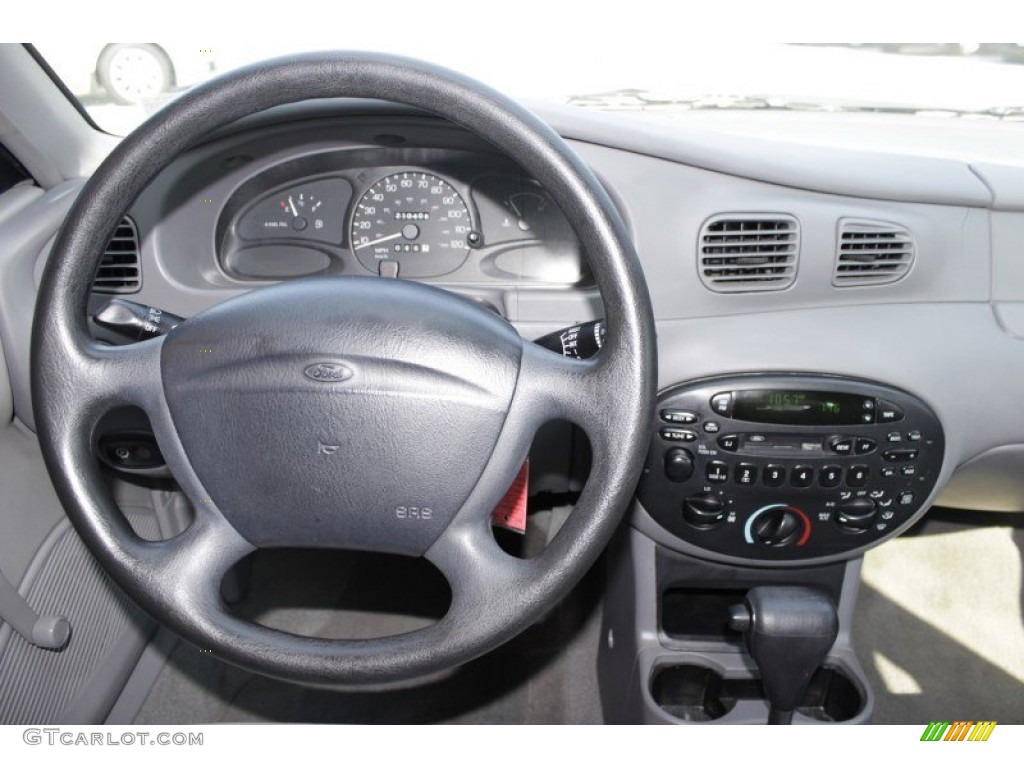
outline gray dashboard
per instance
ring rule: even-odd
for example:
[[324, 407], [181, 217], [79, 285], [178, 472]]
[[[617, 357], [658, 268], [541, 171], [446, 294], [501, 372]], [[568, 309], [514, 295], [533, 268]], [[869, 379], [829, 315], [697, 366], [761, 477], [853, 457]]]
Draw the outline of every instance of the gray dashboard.
[[[659, 388], [706, 377], [752, 373], [831, 374], [878, 381], [914, 394], [934, 411], [946, 432], [945, 459], [922, 510], [934, 502], [975, 509], [1024, 509], [1016, 468], [1024, 457], [1024, 419], [1014, 407], [1018, 382], [1024, 378], [1024, 316], [1016, 302], [1024, 301], [1024, 213], [1019, 212], [1022, 171], [1011, 164], [969, 163], [971, 140], [957, 132], [957, 157], [803, 144], [579, 111], [546, 108], [542, 114], [564, 135], [604, 182], [632, 228], [658, 321]], [[588, 279], [584, 260], [551, 211], [546, 236], [503, 242], [493, 234], [512, 190], [532, 186], [492, 148], [433, 118], [381, 105], [326, 103], [288, 108], [241, 123], [187, 154], [165, 171], [130, 211], [141, 234], [142, 288], [131, 298], [187, 317], [275, 277], [241, 274], [224, 254], [247, 211], [277, 194], [326, 177], [344, 180], [354, 202], [378, 180], [402, 168], [430, 173], [451, 181], [468, 203], [486, 244], [454, 267], [422, 272], [402, 265], [407, 274], [488, 303], [530, 338], [602, 315], [600, 298]], [[800, 230], [791, 284], [780, 290], [710, 291], [700, 277], [703, 229], [717, 217], [792, 219]], [[835, 276], [841, 230], [847, 220], [896, 226], [914, 242], [913, 265], [894, 282], [838, 287]], [[15, 285], [2, 285], [4, 341], [16, 413], [29, 426], [27, 338], [33, 297]], [[73, 196], [74, 185], [48, 193], [10, 227], [52, 232]], [[26, 280], [37, 279], [50, 245], [37, 236], [23, 238], [3, 255]], [[324, 271], [368, 272], [347, 241], [352, 213], [345, 211], [339, 241], [320, 249]], [[670, 548], [675, 540], [637, 506], [633, 524]], [[501, 179], [495, 192], [480, 184], [485, 178]]]

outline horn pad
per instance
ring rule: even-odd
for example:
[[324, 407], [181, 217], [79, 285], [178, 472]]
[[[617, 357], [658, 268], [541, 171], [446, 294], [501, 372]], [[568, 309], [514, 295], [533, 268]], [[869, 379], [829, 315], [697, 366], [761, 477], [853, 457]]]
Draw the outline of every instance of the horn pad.
[[412, 282], [355, 277], [320, 277], [256, 290], [210, 309], [172, 331], [164, 341], [161, 364], [165, 393], [173, 421], [193, 468], [211, 498], [196, 503], [214, 503], [243, 536], [256, 546], [320, 546], [422, 555], [472, 492], [491, 454], [507, 413], [518, 378], [522, 341], [511, 325], [486, 309], [454, 294]]

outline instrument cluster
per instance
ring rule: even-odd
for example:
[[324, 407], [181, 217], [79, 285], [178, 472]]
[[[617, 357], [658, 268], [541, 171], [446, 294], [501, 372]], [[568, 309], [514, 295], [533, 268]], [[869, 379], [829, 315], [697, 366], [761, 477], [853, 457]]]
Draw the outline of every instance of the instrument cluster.
[[271, 281], [325, 273], [364, 274], [420, 279], [577, 285], [588, 283], [589, 272], [573, 230], [545, 190], [515, 167], [493, 156], [442, 150], [422, 150], [415, 159], [431, 162], [353, 166], [346, 153], [302, 158], [265, 171], [240, 186], [224, 208], [218, 227], [218, 259], [227, 276], [243, 281]]

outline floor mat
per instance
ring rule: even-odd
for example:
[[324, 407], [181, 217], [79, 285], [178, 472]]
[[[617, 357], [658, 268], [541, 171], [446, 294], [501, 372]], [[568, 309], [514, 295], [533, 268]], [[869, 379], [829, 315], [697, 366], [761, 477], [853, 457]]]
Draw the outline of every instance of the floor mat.
[[[370, 692], [339, 692], [295, 686], [235, 669], [183, 642], [178, 644], [135, 720], [141, 724], [173, 724], [230, 722], [381, 723], [600, 723], [600, 708], [596, 676], [596, 651], [599, 626], [599, 572], [592, 573], [550, 617], [498, 650], [440, 679], [423, 685]], [[271, 584], [282, 568], [256, 569], [252, 577], [261, 595], [259, 606], [247, 606], [266, 624], [298, 633], [328, 637], [351, 636], [352, 627], [369, 636], [412, 629], [422, 623], [422, 618], [407, 615], [410, 606], [390, 605], [397, 610], [368, 609], [373, 592], [384, 593], [387, 579], [406, 580], [394, 567], [355, 562], [348, 568], [331, 558], [318, 558], [305, 553], [286, 566], [290, 578]], [[317, 589], [315, 600], [296, 600], [296, 584], [337, 583], [337, 590]]]
[[1024, 640], [1022, 559], [1024, 555], [1024, 516], [933, 510], [917, 529], [866, 554], [854, 629], [854, 647], [876, 693], [875, 723], [924, 725], [933, 720], [995, 720], [1000, 723], [1024, 723]]

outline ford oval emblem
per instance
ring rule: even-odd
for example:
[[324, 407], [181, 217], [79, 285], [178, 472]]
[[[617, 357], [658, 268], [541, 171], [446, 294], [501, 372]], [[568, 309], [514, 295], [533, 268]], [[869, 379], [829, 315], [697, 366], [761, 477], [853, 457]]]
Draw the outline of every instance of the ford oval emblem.
[[341, 363], [329, 362], [319, 362], [308, 366], [304, 370], [304, 375], [308, 378], [314, 381], [328, 383], [335, 383], [342, 382], [352, 377], [354, 373], [349, 367]]

